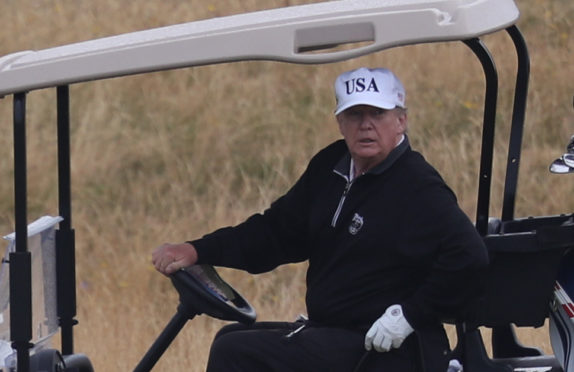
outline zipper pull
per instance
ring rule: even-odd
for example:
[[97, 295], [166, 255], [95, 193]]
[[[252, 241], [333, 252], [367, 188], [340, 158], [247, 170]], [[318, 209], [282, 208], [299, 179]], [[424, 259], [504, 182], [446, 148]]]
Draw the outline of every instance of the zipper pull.
[[340, 200], [337, 208], [333, 217], [331, 224], [332, 227], [335, 227], [340, 213], [341, 211], [347, 195], [352, 185], [353, 181], [347, 181], [346, 185]]
[[288, 339], [292, 337], [303, 330], [306, 326], [306, 322], [299, 327], [292, 331], [284, 337]]

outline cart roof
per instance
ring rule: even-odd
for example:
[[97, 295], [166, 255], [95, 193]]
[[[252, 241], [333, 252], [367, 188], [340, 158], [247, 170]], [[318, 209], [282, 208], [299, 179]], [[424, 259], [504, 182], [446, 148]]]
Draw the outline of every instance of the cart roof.
[[[275, 9], [197, 21], [76, 43], [42, 50], [13, 53], [0, 58], [0, 96], [24, 91], [133, 74], [201, 65], [246, 60], [272, 60], [296, 63], [327, 63], [352, 58], [395, 46], [439, 41], [462, 40], [476, 37], [508, 27], [517, 20], [519, 13], [513, 0], [340, 0]], [[329, 51], [322, 49], [349, 43], [360, 43], [347, 50]]]

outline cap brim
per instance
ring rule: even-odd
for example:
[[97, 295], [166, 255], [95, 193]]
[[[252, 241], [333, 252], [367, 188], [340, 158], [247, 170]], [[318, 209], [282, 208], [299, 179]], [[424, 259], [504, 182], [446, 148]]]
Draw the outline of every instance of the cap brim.
[[383, 102], [380, 100], [375, 101], [363, 100], [356, 100], [351, 102], [347, 102], [344, 104], [336, 108], [335, 115], [337, 115], [342, 112], [351, 107], [362, 105], [372, 106], [378, 108], [390, 110], [390, 109], [394, 109], [397, 105], [393, 103]]

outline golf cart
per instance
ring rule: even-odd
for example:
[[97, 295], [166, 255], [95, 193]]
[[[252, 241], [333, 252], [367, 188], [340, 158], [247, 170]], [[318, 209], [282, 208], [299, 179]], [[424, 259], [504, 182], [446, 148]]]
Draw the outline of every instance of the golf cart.
[[[487, 293], [474, 316], [456, 320], [459, 340], [452, 357], [461, 361], [465, 371], [568, 371], [572, 369], [572, 304], [570, 298], [574, 293], [568, 277], [570, 249], [574, 244], [572, 213], [556, 216], [515, 218], [514, 211], [529, 75], [529, 58], [527, 48], [516, 23], [519, 13], [514, 0], [379, 0], [341, 0], [224, 17], [126, 34], [37, 51], [25, 51], [0, 57], [0, 96], [13, 96], [14, 121], [14, 209], [15, 231], [3, 262], [0, 288], [9, 281], [9, 294], [0, 293], [7, 305], [3, 309], [9, 316], [10, 330], [0, 335], [6, 344], [4, 368], [20, 372], [53, 370], [89, 372], [93, 369], [88, 357], [74, 352], [73, 328], [76, 323], [75, 242], [72, 224], [70, 166], [70, 84], [157, 71], [247, 60], [267, 60], [303, 64], [333, 63], [403, 45], [460, 40], [473, 51], [482, 66], [486, 80], [476, 224], [491, 253], [491, 265]], [[57, 95], [59, 217], [46, 217], [28, 227], [26, 143], [26, 98], [29, 91], [55, 87]], [[255, 315], [251, 306], [208, 266], [177, 272], [172, 279], [181, 299], [177, 312], [135, 371], [150, 370], [188, 319], [200, 313], [228, 320], [252, 322]], [[491, 55], [480, 37], [497, 32], [506, 32], [512, 40], [517, 56], [517, 73], [501, 218], [492, 218], [489, 213], [495, 126], [498, 95], [498, 73]], [[539, 327], [550, 317], [554, 355], [542, 355], [537, 349], [520, 345], [514, 334], [513, 326]], [[487, 356], [479, 327], [492, 327], [493, 357]], [[44, 252], [52, 252], [54, 258], [42, 267], [42, 276], [35, 275], [34, 256], [42, 256]], [[36, 282], [53, 284], [42, 295], [50, 306], [36, 304]], [[46, 340], [58, 330], [61, 334], [60, 350], [48, 348]], [[560, 168], [569, 173], [571, 157], [564, 154]], [[33, 317], [45, 313], [38, 322]]]

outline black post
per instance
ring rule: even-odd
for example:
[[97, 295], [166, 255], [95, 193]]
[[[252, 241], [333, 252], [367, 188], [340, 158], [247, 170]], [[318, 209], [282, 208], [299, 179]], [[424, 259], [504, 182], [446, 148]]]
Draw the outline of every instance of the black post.
[[494, 146], [495, 123], [498, 91], [498, 73], [493, 59], [488, 50], [479, 39], [471, 39], [464, 42], [466, 43], [480, 60], [486, 77], [485, 99], [483, 123], [481, 158], [477, 207], [476, 227], [479, 233], [483, 236], [487, 234], [489, 212], [490, 194]]
[[69, 86], [59, 86], [57, 90], [57, 100], [58, 164], [59, 214], [63, 218], [56, 233], [57, 254], [56, 252], [57, 270], [58, 315], [61, 332], [62, 355], [70, 355], [74, 353], [73, 326], [78, 323], [75, 319], [76, 314], [75, 243], [75, 234], [72, 228], [71, 203], [70, 127]]
[[509, 145], [507, 165], [502, 214], [502, 220], [506, 221], [514, 219], [514, 211], [522, 142], [525, 117], [530, 69], [530, 61], [526, 43], [521, 34], [517, 26], [512, 26], [507, 29], [508, 34], [510, 35], [516, 50], [518, 62], [515, 90], [512, 122]]
[[30, 364], [29, 349], [33, 346], [30, 342], [32, 338], [32, 300], [31, 255], [28, 250], [27, 231], [27, 171], [26, 148], [26, 93], [19, 93], [14, 95], [14, 134], [14, 170], [15, 222], [16, 246], [15, 251], [9, 254], [10, 276], [10, 327], [12, 346], [16, 351], [17, 357], [17, 372], [29, 372]]
[[186, 311], [181, 308], [181, 303], [176, 313], [156, 340], [133, 371], [134, 372], [150, 372], [157, 362], [186, 323], [189, 320], [193, 318], [193, 316], [189, 316]]

